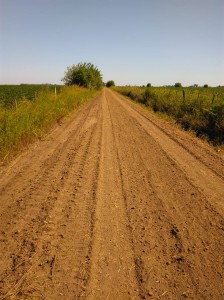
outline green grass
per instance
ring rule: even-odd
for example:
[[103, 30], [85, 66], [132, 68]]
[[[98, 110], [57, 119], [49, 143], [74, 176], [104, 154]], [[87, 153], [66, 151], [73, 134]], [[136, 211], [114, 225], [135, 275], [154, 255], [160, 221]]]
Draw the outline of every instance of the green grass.
[[186, 130], [190, 129], [196, 132], [196, 135], [205, 138], [214, 144], [219, 145], [224, 143], [224, 87], [208, 88], [189, 88], [161, 87], [151, 87], [147, 88], [141, 87], [115, 87], [114, 90], [124, 95], [129, 97], [133, 100], [151, 108], [154, 112], [161, 112], [166, 114], [173, 118]]
[[40, 91], [33, 101], [31, 101], [24, 97], [15, 105], [10, 106], [0, 105], [0, 160], [3, 160], [6, 156], [10, 157], [15, 154], [18, 150], [27, 145], [37, 138], [44, 136], [50, 127], [61, 120], [65, 116], [74, 109], [86, 101], [94, 97], [97, 93], [96, 91], [74, 86], [72, 87], [62, 87], [60, 92], [56, 97], [53, 90], [44, 90]]

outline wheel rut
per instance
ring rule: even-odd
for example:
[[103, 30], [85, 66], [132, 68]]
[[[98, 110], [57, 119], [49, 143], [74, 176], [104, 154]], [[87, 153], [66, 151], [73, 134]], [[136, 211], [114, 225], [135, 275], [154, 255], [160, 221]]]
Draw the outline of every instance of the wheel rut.
[[113, 127], [107, 99], [103, 93], [102, 106], [102, 113], [103, 117], [102, 126], [102, 139], [100, 163], [96, 199], [95, 225], [94, 227], [92, 257], [90, 279], [87, 295], [87, 299], [139, 299], [138, 283], [137, 283], [133, 251], [128, 228], [129, 224], [126, 214], [125, 202], [120, 171], [119, 160], [113, 133]]
[[125, 109], [129, 110], [130, 114], [146, 132], [148, 134], [157, 142], [163, 150], [177, 166], [179, 166], [192, 183], [198, 187], [208, 198], [213, 203], [220, 206], [220, 212], [223, 212], [224, 209], [223, 196], [224, 185], [222, 175], [215, 172], [208, 167], [207, 164], [202, 163], [188, 152], [181, 144], [172, 139], [166, 134], [156, 125], [147, 118], [141, 115], [137, 110], [133, 110], [126, 102], [121, 102], [120, 101], [121, 105], [125, 105]]
[[[50, 165], [38, 180], [35, 180], [34, 186], [25, 191], [16, 202], [16, 207], [10, 204], [7, 211], [2, 213], [2, 229], [1, 233], [12, 237], [8, 242], [4, 238], [3, 250], [5, 254], [1, 259], [7, 269], [1, 269], [1, 294], [5, 296], [1, 299], [10, 299], [19, 295], [25, 298], [32, 296], [39, 297], [43, 294], [49, 299], [56, 299], [58, 295], [71, 297], [71, 291], [75, 291], [74, 295], [81, 295], [84, 288], [88, 270], [88, 256], [91, 250], [91, 236], [93, 219], [95, 184], [97, 169], [97, 160], [99, 153], [99, 125], [97, 121], [99, 112], [99, 103], [95, 103], [82, 121], [78, 123], [82, 128], [74, 131], [77, 135], [71, 135], [64, 145], [64, 150], [56, 151], [50, 161]], [[69, 278], [65, 285], [62, 281], [62, 273]], [[17, 213], [18, 220], [11, 220], [12, 215]], [[75, 254], [76, 265], [71, 263]], [[61, 270], [57, 268], [60, 263], [64, 264]]]
[[[141, 108], [129, 100], [128, 103], [131, 108], [151, 123], [160, 130], [167, 136], [174, 141], [193, 156], [208, 168], [215, 174], [223, 179], [224, 179], [224, 162], [222, 158], [218, 154], [213, 151], [204, 143], [200, 139], [196, 139], [192, 137], [187, 133], [182, 130], [178, 130], [175, 126], [167, 126], [167, 121], [162, 121], [164, 120], [158, 118], [152, 114], [149, 114], [148, 111]], [[121, 96], [121, 98], [127, 99]], [[209, 161], [208, 159], [209, 156]]]

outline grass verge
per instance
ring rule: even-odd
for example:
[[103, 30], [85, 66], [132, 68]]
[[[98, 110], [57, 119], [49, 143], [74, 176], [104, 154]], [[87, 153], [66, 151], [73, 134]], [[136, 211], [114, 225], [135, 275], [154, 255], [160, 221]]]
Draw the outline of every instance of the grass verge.
[[142, 104], [143, 106], [151, 108], [155, 112], [165, 114], [176, 121], [176, 123], [186, 130], [193, 130], [197, 136], [207, 140], [215, 146], [224, 144], [224, 88], [222, 87], [203, 89], [205, 88], [186, 88], [182, 89], [169, 87], [152, 87], [148, 88], [136, 87], [115, 87], [114, 90], [130, 98], [136, 102]]
[[0, 161], [4, 161], [5, 159], [13, 156], [23, 147], [34, 141], [35, 139], [43, 137], [51, 127], [76, 108], [85, 102], [93, 98], [98, 92], [93, 90], [73, 86], [71, 87], [63, 87], [57, 97], [53, 92], [45, 91], [39, 94], [34, 101], [30, 101], [24, 98], [13, 106], [9, 108], [0, 105]]

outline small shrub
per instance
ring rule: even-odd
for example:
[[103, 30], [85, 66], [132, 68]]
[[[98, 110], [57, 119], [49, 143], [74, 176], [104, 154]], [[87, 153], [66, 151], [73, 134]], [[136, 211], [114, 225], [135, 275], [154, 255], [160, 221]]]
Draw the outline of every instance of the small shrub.
[[182, 87], [182, 84], [180, 83], [175, 83], [175, 85], [173, 86], [178, 87]]
[[158, 110], [157, 107], [157, 103], [158, 99], [157, 95], [150, 90], [151, 89], [146, 89], [143, 95], [144, 99], [144, 104], [147, 104], [153, 107], [153, 110], [157, 111]]

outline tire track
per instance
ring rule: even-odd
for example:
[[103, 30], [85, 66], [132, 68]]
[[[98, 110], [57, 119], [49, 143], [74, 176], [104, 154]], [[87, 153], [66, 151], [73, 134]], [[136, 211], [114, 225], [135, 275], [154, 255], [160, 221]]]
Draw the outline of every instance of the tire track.
[[187, 151], [183, 150], [184, 148], [171, 139], [158, 128], [160, 127], [154, 126], [153, 122], [147, 120], [136, 111], [134, 111], [138, 113], [134, 114], [132, 108], [128, 105], [117, 98], [121, 105], [125, 106], [125, 109], [129, 110], [130, 114], [139, 124], [160, 146], [163, 150], [177, 166], [179, 166], [192, 183], [198, 187], [203, 194], [205, 194], [210, 201], [210, 203], [220, 207], [220, 213], [223, 213], [224, 209], [223, 196], [224, 184], [221, 176], [219, 174], [218, 176], [208, 167], [203, 163], [200, 162], [193, 156]]
[[[206, 145], [202, 145], [202, 142], [192, 138], [189, 134], [186, 133], [181, 130], [178, 130], [179, 132], [175, 131], [173, 126], [166, 128], [166, 121], [161, 120], [156, 118], [156, 117], [148, 114], [150, 113], [141, 108], [129, 100], [129, 101], [122, 95], [116, 93], [117, 96], [123, 99], [127, 102], [128, 106], [139, 114], [151, 123], [160, 130], [171, 139], [192, 155], [196, 159], [206, 166], [208, 168], [216, 175], [224, 179], [224, 161], [220, 156], [215, 153], [211, 153], [211, 151]], [[198, 155], [197, 150], [204, 153], [207, 156], [205, 160], [203, 155]], [[211, 161], [207, 161], [208, 155]], [[186, 136], [187, 138], [189, 140], [186, 140]], [[193, 148], [192, 146], [193, 143]], [[218, 161], [218, 166], [217, 164]]]
[[133, 251], [130, 240], [130, 235], [127, 228], [128, 222], [125, 211], [125, 206], [121, 180], [119, 170], [119, 163], [114, 142], [113, 130], [107, 100], [103, 93], [102, 102], [102, 112], [103, 116], [102, 125], [102, 141], [99, 174], [96, 198], [96, 211], [95, 218], [96, 220], [93, 233], [94, 237], [92, 255], [90, 281], [87, 293], [87, 299], [138, 299], [138, 287], [135, 270]]
[[[45, 232], [48, 231], [46, 224], [53, 208], [58, 205], [59, 199], [69, 186], [66, 185], [68, 180], [71, 175], [69, 170], [72, 164], [76, 161], [75, 168], [79, 168], [78, 175], [84, 167], [86, 158], [91, 140], [91, 136], [95, 130], [95, 125], [90, 130], [86, 127], [84, 125], [89, 122], [89, 117], [91, 113], [91, 109], [89, 109], [87, 118], [85, 118], [78, 136], [74, 139], [72, 135], [68, 139], [59, 161], [57, 165], [58, 156], [52, 158], [51, 163], [53, 163], [52, 169], [46, 169], [44, 181], [36, 182], [36, 188], [31, 187], [32, 193], [28, 195], [31, 203], [36, 202], [35, 206], [27, 204], [26, 210], [30, 213], [23, 217], [24, 211], [20, 205], [19, 215], [17, 214], [19, 221], [15, 222], [10, 221], [12, 212], [8, 211], [6, 216], [3, 214], [3, 220], [7, 221], [7, 216], [8, 216], [8, 223], [15, 223], [10, 227], [17, 228], [12, 234], [13, 241], [9, 244], [5, 243], [3, 249], [7, 254], [12, 253], [10, 258], [4, 257], [4, 260], [12, 258], [12, 263], [11, 272], [7, 267], [6, 273], [1, 275], [2, 281], [2, 285], [6, 285], [5, 280], [11, 286], [13, 286], [13, 282], [17, 281], [17, 278], [23, 278], [27, 270], [34, 271], [30, 264], [36, 265], [37, 261], [40, 263], [38, 257], [42, 257], [42, 251], [46, 254], [43, 259], [47, 262], [46, 255], [47, 257], [46, 243], [40, 243], [41, 235], [46, 236]], [[20, 202], [27, 197], [26, 193], [20, 198]], [[77, 177], [77, 183], [73, 182], [75, 187], [80, 183]], [[23, 260], [26, 255], [29, 259]], [[11, 230], [7, 229], [7, 233], [9, 234]], [[60, 204], [66, 204], [64, 201]], [[39, 255], [35, 254], [39, 251]], [[95, 106], [92, 106], [93, 111]], [[6, 232], [3, 225], [4, 232]], [[33, 213], [30, 211], [33, 209]], [[47, 201], [45, 200], [47, 196]]]
[[[184, 176], [185, 180], [198, 192], [196, 193], [201, 193], [201, 194], [203, 198], [203, 193], [197, 185], [195, 185], [193, 181], [189, 179], [187, 175], [176, 161], [171, 157], [170, 157], [161, 145], [157, 143], [157, 139], [153, 136], [150, 135], [149, 131], [145, 129], [145, 127], [140, 124], [138, 120], [137, 120], [132, 116], [129, 117], [133, 119], [132, 120], [128, 120], [133, 124], [133, 126], [144, 132], [148, 135], [151, 140], [152, 138], [155, 144], [160, 150], [162, 155], [165, 156], [170, 163], [170, 167], [175, 166], [175, 170], [179, 170], [177, 171], [183, 174], [181, 175]], [[143, 166], [144, 164], [146, 168], [149, 172], [150, 170], [149, 166], [147, 166], [146, 161], [147, 161], [147, 157], [145, 154], [144, 158], [142, 154], [144, 151], [143, 147], [141, 147], [141, 139], [139, 139], [137, 134], [134, 138], [133, 134], [133, 140], [137, 138], [138, 138], [138, 141], [135, 141], [139, 156], [141, 158], [142, 164]], [[214, 208], [209, 200], [208, 201], [209, 198], [208, 195], [206, 199], [204, 196], [204, 200], [206, 203], [206, 207], [209, 207], [209, 210], [213, 210], [217, 215], [217, 211]], [[142, 138], [143, 140], [144, 136], [144, 134], [143, 133]], [[124, 112], [126, 111], [124, 107], [123, 108]], [[221, 214], [219, 216], [222, 218]], [[159, 150], [155, 150], [155, 152], [157, 151]]]
[[84, 298], [86, 286], [88, 282], [90, 261], [92, 245], [92, 235], [94, 219], [95, 201], [95, 193], [98, 167], [98, 163], [97, 159], [91, 159], [99, 157], [100, 145], [100, 125], [99, 121], [91, 130], [87, 140], [82, 142], [82, 147], [72, 165], [71, 173], [65, 189], [61, 191], [62, 196], [61, 203], [64, 204], [63, 209], [59, 204], [52, 213], [53, 225], [50, 225], [48, 235], [43, 239], [49, 241], [50, 252], [55, 253], [56, 261], [53, 276], [48, 278], [49, 272], [44, 265], [37, 271], [24, 292], [28, 294], [32, 291], [33, 286], [33, 282], [36, 282], [35, 278], [38, 278], [38, 289], [36, 283], [34, 284], [36, 291], [41, 291], [47, 299], [72, 299], [70, 298], [79, 299]]
[[117, 160], [118, 160], [119, 169], [119, 173], [121, 181], [123, 197], [124, 198], [125, 210], [126, 217], [128, 221], [128, 226], [130, 239], [134, 256], [135, 271], [135, 275], [137, 280], [139, 293], [139, 298], [144, 299], [151, 294], [142, 286], [143, 276], [142, 276], [140, 267], [139, 267], [141, 263], [141, 259], [137, 256], [136, 257], [135, 249], [135, 245], [134, 241], [133, 234], [130, 224], [131, 224], [130, 212], [128, 212], [127, 193], [123, 186], [125, 186], [124, 181], [122, 169], [122, 164], [121, 155], [119, 149], [121, 150], [121, 148], [119, 144], [119, 141], [115, 133], [115, 124], [113, 120], [111, 110], [109, 105], [109, 101], [107, 99], [108, 108], [110, 116], [110, 118], [112, 126], [113, 138], [115, 142]]
[[[1, 180], [0, 195], [5, 198], [8, 196], [8, 201], [1, 203], [1, 207], [0, 216], [4, 211], [2, 210], [8, 210], [7, 205], [10, 199], [10, 203], [21, 194], [25, 194], [27, 188], [27, 194], [36, 188], [34, 187], [39, 185], [39, 181], [49, 172], [49, 168], [59, 165], [57, 164], [62, 161], [58, 158], [65, 153], [64, 149], [70, 147], [70, 142], [74, 137], [74, 133], [78, 139], [83, 126], [90, 113], [93, 106], [96, 105], [96, 101], [89, 103], [76, 119], [64, 125], [66, 125], [54, 141], [55, 147], [52, 147], [52, 142], [49, 136], [50, 146], [47, 145], [47, 152], [45, 147], [40, 148], [40, 153], [36, 151], [27, 154], [31, 162], [25, 157], [25, 162], [20, 169], [17, 165], [17, 167], [11, 175], [11, 170], [14, 164], [9, 167], [9, 171], [4, 172], [0, 179]], [[65, 136], [64, 130], [69, 129], [67, 135]], [[21, 190], [21, 182], [23, 185], [23, 190]], [[24, 182], [26, 183], [24, 188]], [[14, 193], [11, 191], [12, 189]]]

